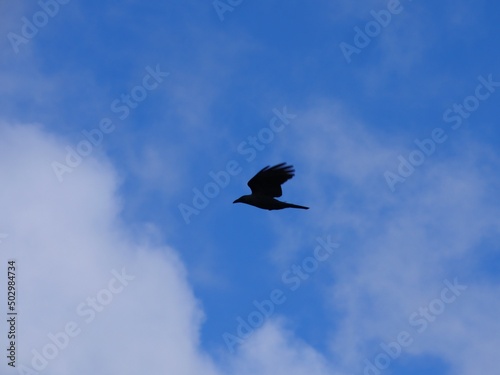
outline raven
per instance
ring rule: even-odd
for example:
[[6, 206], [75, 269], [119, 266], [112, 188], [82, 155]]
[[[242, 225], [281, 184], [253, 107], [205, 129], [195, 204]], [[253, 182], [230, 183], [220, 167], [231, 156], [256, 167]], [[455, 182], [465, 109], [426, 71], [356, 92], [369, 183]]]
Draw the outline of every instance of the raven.
[[277, 210], [287, 208], [292, 208], [309, 209], [309, 207], [302, 206], [280, 201], [273, 198], [282, 196], [282, 192], [281, 185], [294, 176], [294, 170], [293, 166], [281, 163], [272, 167], [267, 166], [258, 172], [253, 178], [248, 181], [248, 185], [253, 193], [249, 195], [244, 195], [234, 201], [233, 203], [245, 203], [262, 209], [273, 210]]

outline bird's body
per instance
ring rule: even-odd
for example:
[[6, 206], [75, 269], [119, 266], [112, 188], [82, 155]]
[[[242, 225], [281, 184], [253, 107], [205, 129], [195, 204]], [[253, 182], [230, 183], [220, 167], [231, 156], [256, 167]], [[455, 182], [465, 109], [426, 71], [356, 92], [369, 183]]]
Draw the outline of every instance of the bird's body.
[[310, 209], [307, 207], [280, 201], [274, 198], [282, 195], [281, 185], [294, 176], [294, 171], [293, 166], [282, 163], [271, 167], [267, 166], [257, 173], [248, 183], [248, 185], [252, 191], [252, 194], [248, 195], [244, 195], [233, 202], [234, 203], [245, 203], [262, 209], [273, 210], [277, 210], [287, 208], [291, 208]]
[[265, 196], [244, 195], [232, 203], [237, 203], [239, 202], [248, 204], [262, 209], [273, 210], [277, 210], [287, 208], [295, 208], [308, 209], [308, 207], [302, 206], [280, 201], [271, 197]]

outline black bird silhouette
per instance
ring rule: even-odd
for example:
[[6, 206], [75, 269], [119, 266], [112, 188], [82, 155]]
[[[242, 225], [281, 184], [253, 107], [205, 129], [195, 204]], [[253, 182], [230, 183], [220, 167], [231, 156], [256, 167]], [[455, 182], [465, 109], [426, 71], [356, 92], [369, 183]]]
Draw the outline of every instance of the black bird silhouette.
[[267, 166], [257, 173], [253, 178], [248, 181], [248, 185], [253, 193], [249, 195], [243, 195], [232, 203], [245, 203], [262, 209], [273, 210], [277, 210], [287, 208], [292, 208], [309, 209], [309, 207], [302, 206], [280, 201], [273, 198], [282, 196], [282, 192], [281, 185], [293, 177], [295, 171], [293, 166], [281, 163], [272, 167]]

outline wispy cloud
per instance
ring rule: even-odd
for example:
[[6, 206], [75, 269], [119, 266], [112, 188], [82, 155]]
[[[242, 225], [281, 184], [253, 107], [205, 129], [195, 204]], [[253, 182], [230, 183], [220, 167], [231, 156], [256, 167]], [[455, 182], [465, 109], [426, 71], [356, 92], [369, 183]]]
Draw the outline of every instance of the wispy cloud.
[[[357, 237], [349, 249], [349, 240], [342, 239], [344, 252], [352, 254], [332, 267], [337, 282], [331, 286], [331, 308], [344, 316], [332, 341], [332, 349], [346, 367], [354, 369], [362, 363], [362, 356], [375, 355], [378, 344], [394, 338], [412, 312], [420, 306], [427, 306], [439, 291], [443, 279], [457, 277], [471, 287], [458, 303], [447, 309], [447, 315], [428, 330], [404, 354], [413, 355], [420, 352], [433, 353], [460, 367], [468, 375], [476, 348], [466, 343], [468, 334], [458, 328], [462, 342], [460, 353], [444, 349], [438, 342], [456, 345], [457, 332], [450, 327], [468, 319], [462, 312], [471, 309], [475, 311], [477, 321], [489, 320], [489, 313], [476, 308], [477, 298], [494, 299], [493, 294], [486, 297], [486, 290], [493, 293], [494, 286], [482, 287], [456, 263], [463, 255], [474, 251], [483, 236], [498, 235], [497, 203], [492, 207], [489, 185], [498, 186], [498, 177], [482, 172], [481, 164], [485, 163], [498, 165], [498, 160], [488, 152], [476, 153], [477, 145], [459, 142], [448, 145], [460, 149], [462, 154], [457, 160], [434, 160], [415, 177], [415, 181], [396, 197], [391, 197], [383, 192], [383, 182], [376, 175], [392, 152], [387, 142], [374, 136], [352, 117], [332, 109], [335, 105], [314, 106], [308, 113], [299, 114], [309, 125], [294, 142], [288, 147], [297, 147], [298, 142], [303, 145], [314, 144], [314, 152], [305, 152], [302, 156], [312, 172], [310, 181], [320, 181], [326, 173], [334, 173], [339, 181], [334, 186], [311, 184], [307, 189], [317, 197], [315, 204], [321, 213], [314, 218], [330, 231], [339, 232], [353, 228]], [[355, 196], [367, 205], [348, 206], [346, 196]], [[471, 295], [476, 288], [484, 289], [480, 297]], [[493, 356], [483, 359], [492, 368]], [[500, 326], [493, 323], [492, 330], [497, 331]], [[432, 337], [439, 337], [434, 345]]]

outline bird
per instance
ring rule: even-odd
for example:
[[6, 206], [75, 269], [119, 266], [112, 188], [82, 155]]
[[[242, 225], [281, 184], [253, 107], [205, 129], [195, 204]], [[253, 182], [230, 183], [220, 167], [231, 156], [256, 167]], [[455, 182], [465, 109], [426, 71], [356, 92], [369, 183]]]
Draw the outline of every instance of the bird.
[[244, 195], [234, 201], [233, 203], [243, 203], [263, 209], [272, 210], [278, 210], [287, 208], [310, 209], [308, 207], [280, 201], [273, 198], [282, 196], [282, 192], [281, 185], [291, 178], [295, 175], [294, 167], [285, 163], [281, 163], [271, 167], [267, 166], [262, 169], [253, 177], [249, 180], [247, 184], [250, 188], [252, 193], [249, 195]]

